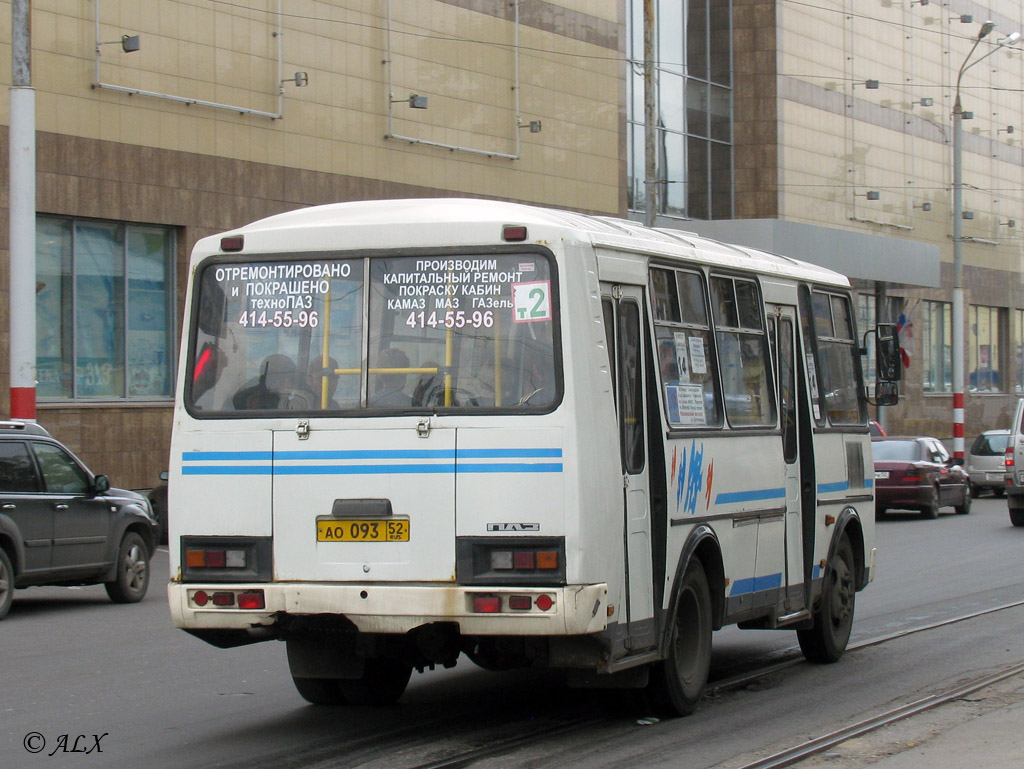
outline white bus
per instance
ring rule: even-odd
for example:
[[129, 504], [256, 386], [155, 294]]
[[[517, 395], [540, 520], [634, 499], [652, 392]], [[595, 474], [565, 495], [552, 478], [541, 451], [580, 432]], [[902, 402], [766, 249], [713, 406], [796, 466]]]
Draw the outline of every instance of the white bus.
[[[875, 566], [872, 470], [861, 355], [848, 280], [823, 268], [674, 231], [646, 229], [632, 222], [484, 200], [440, 199], [343, 203], [284, 213], [197, 243], [192, 256], [171, 452], [170, 493], [170, 609], [177, 626], [219, 647], [283, 639], [297, 691], [314, 704], [384, 704], [401, 697], [413, 669], [454, 665], [461, 653], [486, 669], [539, 666], [565, 670], [571, 685], [646, 688], [654, 704], [667, 715], [691, 712], [705, 688], [714, 630], [725, 625], [796, 630], [805, 656], [824, 663], [838, 659], [848, 643], [857, 592], [872, 580]], [[881, 380], [875, 396], [891, 403], [895, 385]], [[879, 345], [881, 362], [891, 363], [892, 346]]]

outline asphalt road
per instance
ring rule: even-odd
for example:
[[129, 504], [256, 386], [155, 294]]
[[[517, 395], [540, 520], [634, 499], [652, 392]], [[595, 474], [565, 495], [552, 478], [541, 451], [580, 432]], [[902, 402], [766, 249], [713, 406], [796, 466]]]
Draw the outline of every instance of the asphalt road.
[[[324, 709], [307, 706], [291, 686], [283, 644], [271, 642], [232, 650], [217, 650], [171, 627], [163, 589], [167, 552], [157, 553], [149, 596], [138, 606], [111, 605], [102, 588], [34, 588], [17, 593], [10, 616], [0, 624], [0, 767], [145, 767], [149, 769], [204, 767], [412, 767], [441, 752], [521, 734], [558, 723], [565, 714], [612, 718], [478, 766], [666, 766], [703, 769], [790, 739], [801, 739], [888, 702], [900, 701], [977, 671], [1024, 659], [1018, 639], [1024, 631], [1024, 610], [1017, 609], [850, 653], [836, 666], [800, 666], [770, 677], [756, 687], [706, 701], [691, 719], [639, 725], [642, 713], [620, 703], [612, 708], [606, 693], [566, 691], [553, 676], [539, 673], [488, 674], [463, 659], [455, 669], [416, 675], [398, 707], [366, 710]], [[911, 514], [893, 513], [878, 523], [879, 577], [859, 596], [854, 641], [1020, 599], [1024, 575], [1019, 563], [1024, 531], [1010, 526], [1004, 500], [977, 499], [971, 516], [944, 514], [932, 522]], [[728, 629], [715, 634], [715, 667], [718, 676], [794, 649], [793, 632]]]

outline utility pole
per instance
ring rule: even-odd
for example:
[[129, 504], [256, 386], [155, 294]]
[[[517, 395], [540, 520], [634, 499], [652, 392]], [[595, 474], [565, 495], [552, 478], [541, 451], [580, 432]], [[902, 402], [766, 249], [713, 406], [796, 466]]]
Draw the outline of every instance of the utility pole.
[[36, 284], [35, 93], [31, 83], [31, 36], [30, 32], [31, 0], [12, 0], [12, 76], [10, 93], [9, 160], [9, 310], [10, 414], [12, 418], [34, 421], [36, 417], [36, 317], [35, 312]]

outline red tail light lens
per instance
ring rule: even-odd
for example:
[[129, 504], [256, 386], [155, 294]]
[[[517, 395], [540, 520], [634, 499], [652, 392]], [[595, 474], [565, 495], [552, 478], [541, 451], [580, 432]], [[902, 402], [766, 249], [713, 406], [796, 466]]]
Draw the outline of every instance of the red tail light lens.
[[249, 591], [241, 593], [238, 597], [238, 605], [240, 609], [265, 609], [265, 600], [263, 590], [256, 591]]
[[473, 611], [477, 613], [498, 613], [501, 609], [501, 602], [499, 597], [495, 596], [473, 596]]

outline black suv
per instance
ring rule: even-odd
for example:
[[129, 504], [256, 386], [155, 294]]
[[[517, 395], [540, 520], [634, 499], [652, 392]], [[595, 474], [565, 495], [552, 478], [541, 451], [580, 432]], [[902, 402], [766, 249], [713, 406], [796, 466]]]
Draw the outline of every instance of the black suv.
[[158, 538], [158, 527], [146, 497], [131, 491], [111, 488], [107, 476], [93, 474], [65, 447], [34, 422], [0, 421], [0, 620], [10, 611], [14, 589], [42, 585], [70, 585], [103, 584], [112, 600], [119, 603], [139, 602], [147, 591], [150, 573], [149, 560]]

